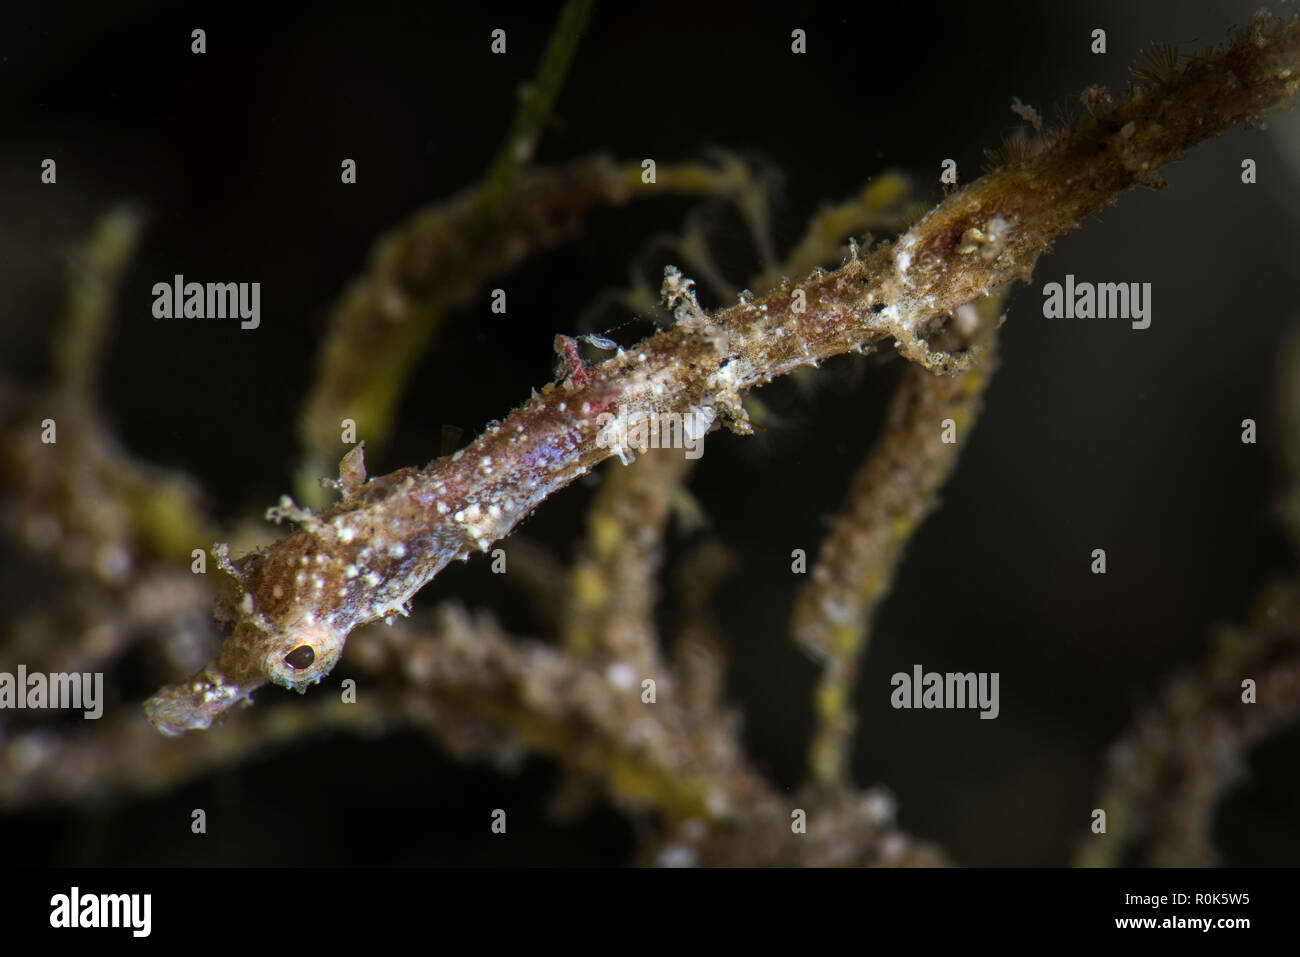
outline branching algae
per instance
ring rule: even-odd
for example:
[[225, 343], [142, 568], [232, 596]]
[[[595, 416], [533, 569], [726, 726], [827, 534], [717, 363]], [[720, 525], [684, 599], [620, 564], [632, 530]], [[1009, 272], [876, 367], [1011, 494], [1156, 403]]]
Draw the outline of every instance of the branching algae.
[[406, 602], [452, 560], [489, 549], [549, 496], [613, 455], [627, 462], [644, 450], [609, 441], [597, 418], [616, 407], [633, 414], [689, 413], [742, 434], [752, 430], [743, 397], [750, 389], [842, 353], [871, 351], [893, 340], [901, 354], [940, 375], [967, 369], [979, 350], [944, 351], [931, 344], [963, 308], [1026, 278], [1054, 240], [1133, 185], [1160, 186], [1157, 170], [1194, 145], [1289, 101], [1300, 87], [1300, 19], [1283, 20], [1262, 19], [1234, 36], [1229, 46], [1149, 71], [1117, 107], [1093, 87], [1083, 97], [1089, 111], [1070, 126], [1005, 155], [1005, 164], [946, 198], [893, 243], [851, 258], [832, 273], [818, 271], [710, 314], [696, 304], [688, 283], [670, 271], [662, 295], [677, 324], [589, 368], [568, 348], [565, 374], [465, 448], [422, 469], [408, 468], [366, 481], [361, 446], [346, 455], [340, 468], [341, 502], [317, 514], [286, 499], [268, 516], [298, 523], [295, 533], [256, 553], [221, 563], [231, 576], [216, 612], [228, 635], [216, 659], [187, 681], [163, 689], [145, 705], [150, 719], [165, 734], [205, 727], [268, 681], [302, 691], [333, 669], [354, 627], [405, 612]]

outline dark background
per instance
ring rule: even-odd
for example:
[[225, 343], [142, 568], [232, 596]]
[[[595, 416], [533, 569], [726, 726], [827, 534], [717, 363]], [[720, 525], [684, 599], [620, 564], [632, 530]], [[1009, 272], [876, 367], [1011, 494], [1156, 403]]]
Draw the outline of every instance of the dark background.
[[[880, 617], [859, 687], [855, 779], [894, 790], [903, 826], [969, 864], [1062, 864], [1088, 823], [1107, 746], [1169, 673], [1204, 656], [1215, 623], [1240, 620], [1266, 578], [1290, 571], [1294, 557], [1269, 516], [1277, 474], [1268, 430], [1276, 345], [1297, 320], [1297, 169], [1279, 140], [1294, 116], [1205, 145], [1166, 172], [1168, 190], [1135, 192], [1059, 244], [1010, 302], [1001, 370], [942, 506], [918, 535]], [[316, 6], [291, 14], [227, 4], [218, 15], [121, 2], [0, 13], [0, 372], [39, 383], [65, 283], [65, 251], [109, 204], [130, 197], [145, 204], [150, 225], [123, 287], [104, 385], [107, 414], [134, 453], [198, 475], [223, 518], [270, 504], [293, 485], [296, 419], [330, 304], [366, 261], [371, 243], [417, 208], [477, 181], [506, 131], [519, 83], [532, 74], [555, 11], [493, 4]], [[598, 9], [538, 155], [546, 163], [605, 149], [621, 159], [681, 160], [721, 145], [764, 158], [786, 174], [776, 218], [778, 240], [789, 244], [820, 203], [844, 198], [887, 167], [916, 173], [933, 199], [942, 158], [955, 158], [965, 181], [1018, 119], [1007, 109], [1014, 95], [1050, 114], [1091, 82], [1124, 88], [1127, 68], [1151, 40], [1206, 46], [1249, 19], [1257, 0], [1236, 3], [872, 4], [609, 3]], [[0, 819], [6, 861], [69, 863], [622, 863], [633, 845], [633, 825], [608, 806], [576, 825], [553, 826], [542, 812], [557, 776], [548, 761], [529, 761], [517, 776], [455, 763], [413, 733], [370, 744], [331, 735], [194, 782], [164, 799], [51, 808]], [[744, 739], [758, 766], [789, 788], [802, 779], [815, 668], [788, 640], [791, 548], [814, 549], [852, 471], [869, 447], [897, 368], [845, 360], [828, 365], [813, 396], [780, 382], [762, 393], [787, 424], [758, 439], [713, 435], [692, 489], [742, 564], [719, 598], [731, 652], [730, 693], [745, 711]], [[553, 334], [576, 332], [586, 302], [624, 277], [652, 235], [678, 229], [690, 203], [670, 201], [596, 213], [586, 237], [508, 277], [509, 317], [491, 316], [486, 302], [457, 316], [421, 364], [389, 452], [369, 462], [373, 475], [435, 456], [444, 422], [475, 432], [551, 377]], [[1215, 838], [1227, 864], [1295, 864], [1300, 858], [1300, 734], [1294, 728], [1255, 750], [1216, 819]], [[151, 320], [151, 284], [176, 274], [262, 282], [262, 328]], [[919, 662], [927, 669], [1001, 672], [1002, 716], [890, 710], [888, 676]], [[1154, 323], [1141, 333], [1121, 321], [1043, 320], [1040, 287], [1070, 271], [1080, 279], [1153, 283]], [[417, 598], [425, 608], [450, 597], [490, 607], [522, 632], [530, 625], [519, 600], [478, 562], [446, 571]], [[58, 599], [55, 574], [0, 545], [0, 614]], [[538, 511], [527, 532], [567, 554], [590, 489], [575, 485]], [[489, 839], [485, 821], [492, 807], [510, 809], [510, 840]], [[1241, 445], [1240, 420], [1261, 420], [1262, 444]], [[208, 809], [207, 840], [189, 835], [192, 807]], [[39, 185], [39, 162], [58, 158], [58, 186]], [[737, 279], [754, 264], [739, 248], [723, 260]], [[508, 56], [489, 55], [489, 31], [508, 30]], [[358, 160], [358, 185], [339, 185], [341, 158]], [[1107, 548], [1109, 574], [1089, 574], [1092, 548]], [[1259, 185], [1240, 184], [1240, 160], [1258, 160]], [[190, 55], [190, 29], [207, 29], [208, 54]], [[1108, 30], [1109, 54], [1088, 52], [1093, 27]], [[789, 53], [792, 28], [808, 30], [808, 55]]]

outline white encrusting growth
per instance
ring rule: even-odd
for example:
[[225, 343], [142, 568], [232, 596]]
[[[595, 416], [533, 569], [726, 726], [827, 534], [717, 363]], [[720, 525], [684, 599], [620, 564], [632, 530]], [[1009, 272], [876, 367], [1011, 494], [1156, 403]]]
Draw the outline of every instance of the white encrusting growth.
[[915, 231], [910, 231], [898, 241], [898, 251], [895, 257], [895, 269], [899, 278], [903, 280], [911, 265], [912, 261], [911, 249], [917, 241]]
[[996, 261], [1005, 249], [1010, 237], [1011, 223], [999, 213], [995, 213], [983, 226], [973, 226], [964, 232], [957, 249], [958, 253], [968, 255], [977, 253], [986, 262]]

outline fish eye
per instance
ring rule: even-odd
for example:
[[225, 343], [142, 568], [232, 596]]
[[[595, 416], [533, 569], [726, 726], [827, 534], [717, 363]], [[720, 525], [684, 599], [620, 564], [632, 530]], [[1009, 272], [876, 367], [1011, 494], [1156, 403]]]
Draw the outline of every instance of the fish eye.
[[284, 657], [284, 662], [291, 668], [298, 670], [309, 668], [315, 662], [315, 652], [310, 645], [303, 644], [295, 648]]

